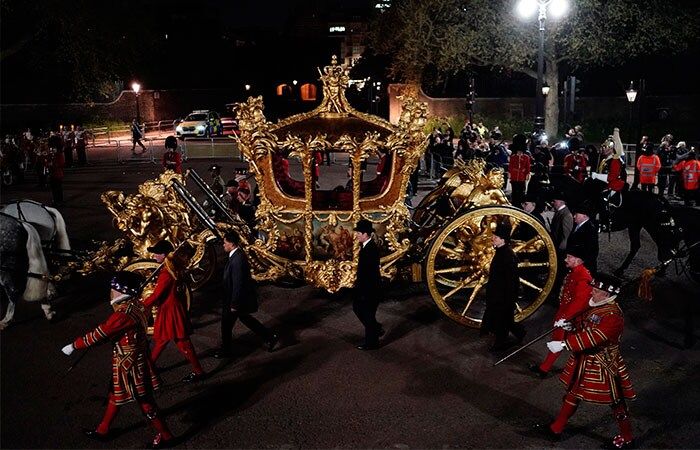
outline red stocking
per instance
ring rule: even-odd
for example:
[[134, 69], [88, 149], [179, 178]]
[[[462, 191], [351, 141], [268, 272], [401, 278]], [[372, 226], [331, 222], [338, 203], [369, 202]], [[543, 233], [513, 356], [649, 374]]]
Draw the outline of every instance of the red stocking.
[[621, 435], [625, 442], [629, 442], [633, 440], [633, 437], [631, 423], [629, 419], [629, 413], [627, 409], [624, 401], [612, 406], [613, 410], [613, 414], [620, 430]]
[[156, 361], [169, 342], [168, 340], [158, 340], [154, 339], [154, 346], [150, 353], [152, 365], [155, 366]]
[[562, 433], [569, 419], [575, 412], [577, 408], [578, 404], [580, 400], [574, 396], [567, 393], [565, 397], [560, 411], [558, 415], [554, 421], [550, 426], [551, 430], [556, 433]]
[[[144, 414], [151, 424], [156, 430], [159, 434], [161, 439], [165, 440], [169, 440], [173, 438], [173, 436], [164, 420], [159, 417], [159, 412], [157, 406], [149, 401], [142, 400], [139, 404]], [[155, 439], [158, 439], [157, 435]]]
[[100, 434], [105, 435], [109, 432], [110, 427], [119, 410], [119, 406], [114, 402], [114, 396], [110, 392], [107, 406], [103, 418], [101, 422], [98, 426], [95, 431]]
[[200, 375], [204, 373], [190, 340], [189, 339], [185, 339], [176, 341], [176, 345], [180, 351], [190, 363], [194, 369], [194, 373]]
[[[543, 372], [549, 372], [556, 361], [562, 352], [555, 353], [549, 352], [545, 359], [539, 367]], [[564, 330], [560, 328], [556, 328], [552, 333], [552, 340], [558, 340], [560, 341], [564, 339], [565, 334]]]

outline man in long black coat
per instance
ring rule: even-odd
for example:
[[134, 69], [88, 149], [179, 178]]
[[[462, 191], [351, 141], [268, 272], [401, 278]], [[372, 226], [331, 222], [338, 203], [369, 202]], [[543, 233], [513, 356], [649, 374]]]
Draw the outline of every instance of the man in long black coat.
[[239, 239], [236, 233], [229, 232], [224, 235], [223, 247], [229, 256], [223, 274], [223, 280], [224, 296], [222, 301], [221, 348], [215, 354], [215, 358], [227, 358], [231, 356], [231, 340], [233, 327], [238, 318], [247, 327], [265, 340], [268, 351], [273, 351], [278, 341], [278, 337], [265, 327], [250, 314], [257, 312], [258, 308], [257, 294], [254, 282], [251, 276], [249, 263], [239, 246]]
[[376, 314], [381, 290], [380, 261], [379, 249], [371, 237], [374, 230], [370, 221], [362, 218], [354, 229], [356, 238], [361, 244], [359, 255], [357, 274], [354, 290], [353, 310], [365, 329], [365, 341], [356, 347], [361, 350], [372, 350], [378, 348], [379, 337], [385, 333], [381, 325], [376, 321]]
[[507, 349], [512, 343], [507, 340], [511, 331], [516, 337], [518, 342], [521, 342], [525, 335], [524, 327], [514, 321], [515, 306], [518, 295], [519, 284], [518, 269], [518, 259], [509, 244], [511, 237], [511, 225], [507, 222], [497, 223], [493, 238], [493, 244], [496, 250], [490, 266], [489, 278], [486, 287], [486, 309], [483, 316], [480, 334], [485, 335], [492, 332], [496, 339], [489, 351], [499, 351]]
[[594, 277], [597, 272], [597, 260], [599, 252], [598, 231], [597, 227], [590, 218], [593, 214], [592, 207], [585, 202], [574, 209], [573, 219], [574, 223], [574, 227], [567, 241], [569, 246], [576, 247], [584, 249], [585, 254], [583, 256], [584, 265]]

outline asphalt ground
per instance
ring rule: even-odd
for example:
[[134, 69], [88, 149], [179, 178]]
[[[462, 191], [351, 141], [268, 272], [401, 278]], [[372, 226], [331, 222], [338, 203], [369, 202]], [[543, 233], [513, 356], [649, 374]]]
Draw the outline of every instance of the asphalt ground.
[[[377, 315], [387, 332], [378, 351], [364, 352], [355, 349], [363, 330], [353, 313], [348, 292], [332, 295], [308, 286], [294, 289], [268, 285], [260, 286], [261, 307], [256, 316], [281, 336], [281, 347], [273, 353], [266, 352], [258, 338], [238, 323], [234, 330], [236, 357], [225, 362], [211, 357], [219, 342], [219, 285], [215, 280], [195, 294], [192, 309], [193, 343], [209, 376], [199, 384], [185, 385], [178, 381], [191, 370], [174, 347], [168, 347], [159, 361], [166, 387], [155, 397], [172, 430], [180, 437], [179, 448], [546, 448], [553, 444], [529, 434], [532, 424], [548, 421], [558, 412], [564, 390], [556, 375], [543, 380], [532, 377], [525, 364], [542, 360], [546, 352], [544, 340], [495, 368], [492, 364], [503, 355], [489, 354], [490, 340], [478, 337], [478, 330], [463, 328], [442, 316], [422, 284], [389, 283]], [[19, 303], [13, 325], [0, 333], [0, 447], [5, 448], [140, 448], [154, 435], [135, 404], [124, 405], [113, 425], [114, 439], [103, 444], [88, 440], [79, 429], [96, 425], [102, 417], [110, 373], [111, 349], [106, 345], [91, 350], [71, 373], [65, 374], [73, 359], [63, 355], [59, 349], [108, 317], [107, 274], [96, 274], [63, 282], [55, 306], [59, 315], [56, 323], [47, 322], [37, 304]], [[627, 323], [621, 348], [639, 397], [629, 407], [640, 448], [691, 448], [700, 446], [699, 345], [684, 349], [684, 340], [698, 340], [699, 286], [671, 269], [654, 283], [655, 300], [648, 304], [636, 299], [630, 287], [620, 296]], [[110, 240], [120, 237], [98, 196], [105, 190], [115, 189], [133, 193], [139, 183], [156, 176], [161, 166], [150, 162], [94, 160], [91, 166], [67, 170], [64, 184], [66, 204], [62, 209], [74, 247], [87, 248], [92, 240]], [[571, 421], [558, 448], [596, 448], [618, 433], [608, 407], [583, 404]], [[626, 233], [601, 235], [600, 269], [613, 270], [622, 260], [627, 247]], [[51, 196], [29, 177], [24, 184], [3, 189], [1, 199], [30, 198], [49, 204]], [[656, 246], [644, 232], [641, 251], [628, 270], [627, 280], [638, 276], [643, 268], [655, 265]], [[524, 322], [530, 338], [548, 329], [556, 306], [546, 304]], [[191, 159], [184, 164], [204, 174], [214, 160]], [[230, 158], [216, 160], [228, 174], [241, 163]], [[341, 177], [345, 168], [339, 163], [329, 170]], [[565, 356], [555, 366], [562, 369]]]

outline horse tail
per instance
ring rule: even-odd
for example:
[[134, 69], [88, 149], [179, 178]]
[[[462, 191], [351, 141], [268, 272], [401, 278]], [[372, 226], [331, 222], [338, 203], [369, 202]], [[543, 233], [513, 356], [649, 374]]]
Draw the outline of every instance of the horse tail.
[[[27, 270], [31, 273], [42, 274], [48, 274], [48, 265], [45, 258], [41, 244], [41, 239], [36, 229], [30, 224], [26, 222], [21, 222], [26, 231], [28, 236], [26, 246], [29, 265]], [[23, 295], [23, 299], [28, 302], [37, 301], [44, 301], [53, 297], [56, 293], [53, 284], [43, 278], [28, 277], [25, 290]]]
[[46, 206], [45, 208], [50, 212], [54, 219], [55, 225], [55, 235], [57, 239], [56, 243], [59, 250], [71, 250], [69, 239], [67, 234], [65, 221], [61, 213], [57, 209], [50, 207]]

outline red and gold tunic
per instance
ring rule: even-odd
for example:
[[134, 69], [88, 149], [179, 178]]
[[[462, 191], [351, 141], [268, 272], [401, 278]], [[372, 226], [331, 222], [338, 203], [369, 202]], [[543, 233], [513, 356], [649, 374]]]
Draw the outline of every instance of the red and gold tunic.
[[152, 391], [159, 388], [159, 383], [148, 357], [148, 346], [145, 328], [147, 321], [145, 310], [139, 302], [129, 302], [111, 315], [107, 320], [92, 331], [75, 340], [73, 344], [76, 349], [83, 349], [109, 340], [113, 342], [112, 370], [112, 391], [114, 395], [114, 400], [117, 405], [127, 403], [141, 397], [150, 395]]
[[628, 372], [619, 350], [619, 343], [624, 325], [623, 313], [615, 302], [592, 308], [576, 322], [576, 331], [567, 335], [565, 339], [566, 346], [572, 351], [560, 378], [572, 395], [589, 402], [604, 404], [614, 404], [624, 399], [632, 400], [636, 397]]
[[168, 257], [158, 277], [154, 292], [148, 298], [144, 299], [143, 303], [147, 310], [155, 306], [159, 307], [155, 318], [153, 340], [163, 340], [186, 339], [192, 333], [186, 305], [185, 283], [178, 282], [179, 275], [174, 265], [172, 258]]

